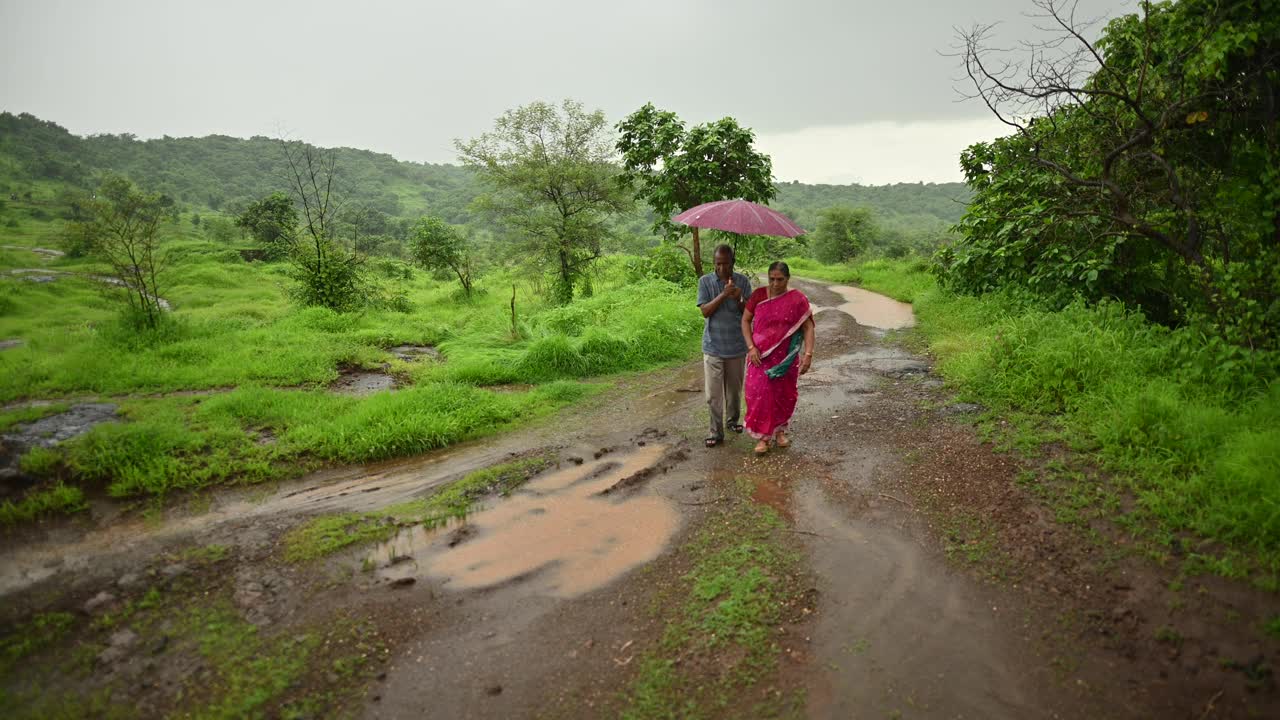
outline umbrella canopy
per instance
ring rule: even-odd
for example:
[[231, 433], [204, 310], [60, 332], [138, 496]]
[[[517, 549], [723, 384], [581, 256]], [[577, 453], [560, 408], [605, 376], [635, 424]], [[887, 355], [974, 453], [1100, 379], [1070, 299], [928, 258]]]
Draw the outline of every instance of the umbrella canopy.
[[763, 235], [787, 237], [796, 237], [807, 232], [783, 214], [760, 204], [740, 199], [715, 201], [696, 206], [673, 217], [673, 221], [696, 228], [714, 229], [747, 235]]

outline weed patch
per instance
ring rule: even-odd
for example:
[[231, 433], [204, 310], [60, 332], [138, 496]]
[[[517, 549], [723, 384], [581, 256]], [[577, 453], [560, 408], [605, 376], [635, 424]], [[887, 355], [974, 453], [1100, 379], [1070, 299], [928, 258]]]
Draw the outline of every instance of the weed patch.
[[711, 518], [687, 548], [693, 559], [693, 569], [684, 577], [677, 596], [669, 602], [672, 608], [660, 645], [640, 658], [639, 670], [626, 692], [622, 717], [630, 719], [711, 717], [725, 710], [744, 690], [776, 670], [780, 649], [773, 637], [786, 609], [794, 603], [794, 577], [799, 565], [798, 555], [780, 543], [777, 536], [784, 523], [772, 509], [746, 502], [721, 516]]

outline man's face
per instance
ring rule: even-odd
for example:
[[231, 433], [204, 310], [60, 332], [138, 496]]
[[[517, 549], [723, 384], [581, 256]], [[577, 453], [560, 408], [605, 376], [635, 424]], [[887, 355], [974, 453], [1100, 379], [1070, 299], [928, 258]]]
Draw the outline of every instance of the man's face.
[[713, 259], [715, 270], [718, 277], [726, 280], [731, 276], [734, 263], [732, 256], [728, 253], [719, 252], [714, 254]]

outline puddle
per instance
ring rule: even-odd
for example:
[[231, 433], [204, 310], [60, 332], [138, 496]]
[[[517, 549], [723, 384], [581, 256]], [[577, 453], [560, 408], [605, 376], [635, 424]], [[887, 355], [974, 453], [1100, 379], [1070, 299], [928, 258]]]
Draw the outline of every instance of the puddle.
[[395, 389], [396, 385], [394, 378], [386, 373], [375, 371], [361, 371], [345, 372], [330, 386], [330, 390], [337, 393], [360, 396], [371, 394], [376, 392]]
[[8, 484], [0, 484], [0, 496], [20, 490], [12, 481], [16, 479], [21, 480], [20, 457], [35, 447], [52, 447], [87, 432], [96, 425], [115, 420], [116, 406], [108, 403], [88, 403], [76, 405], [66, 411], [15, 427], [9, 432], [0, 434], [0, 480]]
[[459, 528], [448, 529], [411, 528], [375, 550], [370, 557], [381, 578], [392, 582], [422, 575], [445, 583], [446, 588], [461, 590], [488, 588], [515, 581], [540, 594], [564, 598], [576, 596], [603, 586], [631, 570], [658, 557], [680, 525], [679, 512], [668, 499], [649, 492], [609, 492], [615, 485], [624, 486], [654, 470], [669, 448], [662, 445], [646, 445], [626, 455], [608, 455], [535, 478], [511, 496], [467, 518]]
[[852, 316], [861, 325], [886, 330], [906, 328], [914, 326], [915, 322], [911, 304], [897, 301], [882, 295], [859, 288], [831, 284], [827, 289], [840, 295], [846, 302], [833, 308]]

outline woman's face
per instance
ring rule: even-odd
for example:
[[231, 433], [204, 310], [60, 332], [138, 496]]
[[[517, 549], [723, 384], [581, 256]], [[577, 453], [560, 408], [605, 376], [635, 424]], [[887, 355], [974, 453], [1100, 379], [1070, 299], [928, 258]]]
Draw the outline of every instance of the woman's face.
[[776, 295], [786, 291], [789, 278], [779, 270], [771, 270], [768, 274], [768, 281], [770, 294]]

